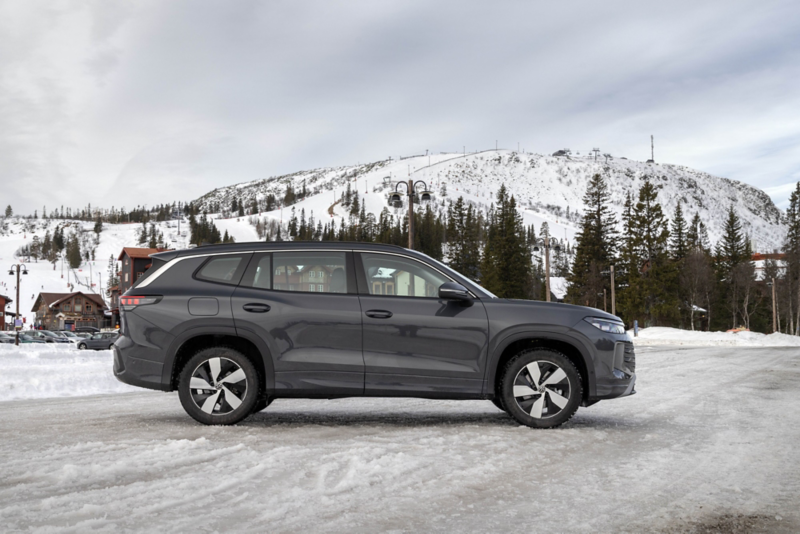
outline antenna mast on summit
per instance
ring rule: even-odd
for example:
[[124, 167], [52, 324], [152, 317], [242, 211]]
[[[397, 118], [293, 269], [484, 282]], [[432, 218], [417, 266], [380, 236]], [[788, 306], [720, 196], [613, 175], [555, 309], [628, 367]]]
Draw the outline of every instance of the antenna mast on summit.
[[651, 159], [654, 163], [654, 137], [651, 133]]

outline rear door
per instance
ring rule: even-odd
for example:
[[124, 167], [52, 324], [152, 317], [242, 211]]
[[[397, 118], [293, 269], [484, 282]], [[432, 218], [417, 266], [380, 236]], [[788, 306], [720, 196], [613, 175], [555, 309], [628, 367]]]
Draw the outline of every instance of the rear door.
[[279, 251], [255, 254], [231, 299], [236, 329], [256, 334], [269, 346], [274, 365], [276, 394], [285, 396], [362, 395], [364, 383], [364, 366], [361, 335], [361, 315], [351, 252], [339, 250], [311, 250], [307, 251]]
[[488, 341], [488, 319], [483, 305], [477, 298], [470, 308], [458, 302], [438, 298], [438, 289], [441, 284], [452, 280], [436, 269], [415, 259], [401, 254], [362, 252], [356, 254], [361, 305], [364, 312], [363, 327], [365, 371], [365, 394], [378, 396], [391, 392], [436, 397], [462, 396], [473, 397], [482, 393]]

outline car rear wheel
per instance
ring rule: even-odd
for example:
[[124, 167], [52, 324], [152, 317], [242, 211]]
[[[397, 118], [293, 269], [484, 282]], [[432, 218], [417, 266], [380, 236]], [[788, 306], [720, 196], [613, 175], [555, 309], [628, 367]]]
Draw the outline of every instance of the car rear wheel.
[[514, 356], [505, 367], [501, 380], [500, 389], [502, 397], [502, 403], [508, 413], [521, 424], [535, 428], [552, 428], [560, 426], [570, 419], [578, 409], [582, 396], [582, 388], [580, 374], [567, 357], [556, 351], [545, 349], [529, 349]]
[[199, 351], [189, 360], [181, 372], [178, 390], [181, 403], [188, 414], [198, 422], [209, 425], [228, 425], [238, 423], [252, 413], [258, 399], [259, 387], [258, 374], [252, 362], [238, 351], [225, 347], [213, 347]]

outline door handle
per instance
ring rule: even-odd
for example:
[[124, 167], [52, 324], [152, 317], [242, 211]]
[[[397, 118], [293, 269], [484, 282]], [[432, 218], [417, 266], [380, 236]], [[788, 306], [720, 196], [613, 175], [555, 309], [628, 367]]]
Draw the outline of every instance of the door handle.
[[393, 313], [387, 310], [369, 310], [364, 313], [369, 317], [379, 319], [386, 319], [392, 317]]
[[248, 312], [255, 313], [264, 313], [269, 312], [271, 308], [269, 305], [261, 303], [250, 303], [243, 305], [243, 309]]

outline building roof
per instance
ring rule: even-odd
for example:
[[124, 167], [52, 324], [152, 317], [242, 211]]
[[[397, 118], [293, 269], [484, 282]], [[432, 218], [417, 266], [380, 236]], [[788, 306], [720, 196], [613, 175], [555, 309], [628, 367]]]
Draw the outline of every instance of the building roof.
[[165, 251], [164, 249], [159, 250], [158, 248], [144, 248], [128, 247], [124, 247], [121, 252], [118, 258], [118, 262], [122, 260], [124, 255], [126, 255], [133, 259], [148, 259], [152, 253], [153, 254]]
[[38, 309], [40, 299], [49, 307], [52, 307], [74, 296], [80, 295], [92, 301], [102, 308], [106, 307], [105, 303], [100, 295], [92, 293], [79, 292], [65, 293], [47, 293], [43, 292], [39, 294], [35, 301], [31, 311], [34, 312]]
[[14, 301], [9, 297], [5, 295], [0, 294], [0, 299], [2, 299], [8, 304]]

